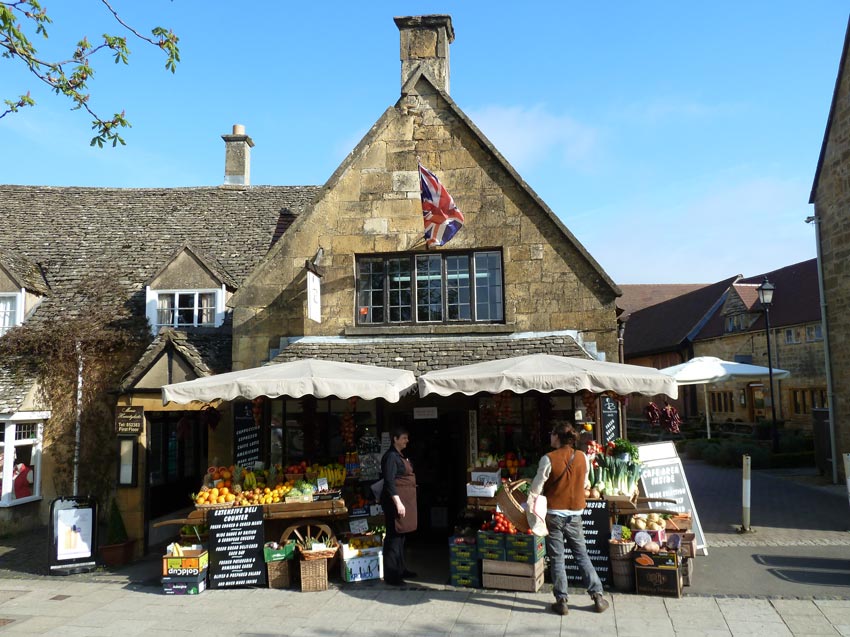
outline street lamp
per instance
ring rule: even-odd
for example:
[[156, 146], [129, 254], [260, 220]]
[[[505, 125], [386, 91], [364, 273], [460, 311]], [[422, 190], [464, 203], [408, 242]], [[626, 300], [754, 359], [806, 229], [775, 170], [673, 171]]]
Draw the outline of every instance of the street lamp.
[[779, 439], [776, 415], [776, 410], [774, 396], [772, 362], [770, 340], [770, 327], [769, 310], [772, 303], [775, 287], [765, 276], [763, 281], [757, 289], [760, 303], [764, 309], [765, 315], [768, 367], [769, 372], [770, 394], [772, 417], [771, 430], [773, 450], [776, 454], [779, 450]]

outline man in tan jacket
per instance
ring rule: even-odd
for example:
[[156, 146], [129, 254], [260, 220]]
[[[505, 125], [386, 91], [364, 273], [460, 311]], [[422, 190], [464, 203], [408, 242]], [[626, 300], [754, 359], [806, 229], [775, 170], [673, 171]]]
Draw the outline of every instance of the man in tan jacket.
[[554, 450], [541, 458], [536, 475], [531, 485], [531, 494], [547, 496], [546, 524], [548, 531], [546, 541], [547, 555], [550, 561], [550, 572], [555, 600], [551, 610], [560, 615], [566, 615], [568, 611], [568, 586], [565, 564], [565, 546], [570, 549], [582, 574], [583, 585], [593, 599], [595, 612], [602, 613], [610, 606], [604, 596], [602, 584], [587, 553], [582, 525], [582, 513], [586, 507], [585, 486], [588, 473], [588, 463], [585, 454], [575, 448], [578, 435], [570, 423], [556, 423], [551, 432], [550, 442]]

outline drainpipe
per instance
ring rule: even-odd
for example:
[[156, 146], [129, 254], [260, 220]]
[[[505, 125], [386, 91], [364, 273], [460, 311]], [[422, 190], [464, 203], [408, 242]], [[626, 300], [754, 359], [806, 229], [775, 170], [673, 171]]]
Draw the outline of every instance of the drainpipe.
[[838, 454], [834, 424], [835, 420], [835, 401], [831, 369], [830, 351], [828, 333], [827, 308], [824, 291], [821, 239], [819, 219], [815, 208], [815, 215], [805, 218], [806, 223], [814, 223], [816, 235], [817, 263], [817, 268], [824, 353], [825, 370], [826, 374], [829, 430], [831, 452], [832, 478], [833, 484], [838, 484]]

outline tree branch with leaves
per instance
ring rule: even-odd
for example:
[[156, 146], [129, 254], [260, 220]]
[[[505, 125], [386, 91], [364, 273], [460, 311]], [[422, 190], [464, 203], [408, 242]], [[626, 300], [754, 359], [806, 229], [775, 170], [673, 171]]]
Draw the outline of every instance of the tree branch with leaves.
[[[84, 109], [92, 118], [92, 128], [95, 132], [90, 145], [101, 147], [110, 142], [114, 146], [126, 143], [119, 133], [122, 128], [132, 127], [123, 110], [109, 117], [97, 113], [90, 105], [89, 82], [96, 72], [91, 59], [99, 53], [111, 52], [114, 63], [128, 64], [130, 53], [127, 36], [103, 33], [100, 43], [91, 43], [86, 36], [80, 39], [70, 57], [64, 60], [49, 60], [41, 58], [34, 42], [38, 37], [48, 38], [47, 26], [53, 22], [38, 0], [17, 0], [13, 1], [0, 1], [0, 50], [4, 58], [15, 60], [25, 65], [29, 72], [59, 95], [63, 95], [72, 101], [74, 110]], [[125, 22], [107, 0], [100, 0], [116, 22], [134, 38], [162, 50], [166, 57], [165, 68], [174, 73], [180, 58], [178, 44], [179, 38], [170, 30], [158, 26], [152, 29], [150, 38]], [[4, 100], [6, 109], [0, 113], [0, 119], [25, 107], [36, 105], [29, 91], [15, 98]]]

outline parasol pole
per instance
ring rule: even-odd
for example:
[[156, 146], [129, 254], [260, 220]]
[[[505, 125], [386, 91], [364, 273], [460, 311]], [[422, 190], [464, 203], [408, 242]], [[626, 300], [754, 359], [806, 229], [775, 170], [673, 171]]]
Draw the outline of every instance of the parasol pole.
[[707, 439], [711, 439], [710, 414], [707, 389], [707, 383], [703, 383], [704, 395], [704, 399], [706, 418], [707, 435]]

